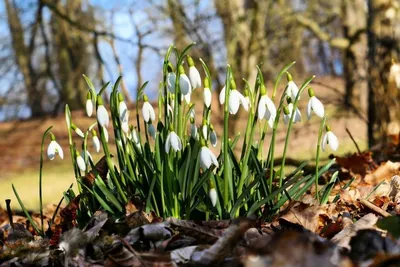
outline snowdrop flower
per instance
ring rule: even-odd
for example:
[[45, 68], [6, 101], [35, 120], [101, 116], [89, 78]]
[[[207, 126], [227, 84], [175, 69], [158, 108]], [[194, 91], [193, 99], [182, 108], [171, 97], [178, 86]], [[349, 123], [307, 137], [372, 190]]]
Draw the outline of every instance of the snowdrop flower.
[[180, 74], [179, 81], [180, 90], [181, 94], [185, 96], [186, 95], [190, 93], [191, 93], [192, 89], [190, 81], [186, 74], [185, 74], [183, 66], [179, 66], [179, 70]]
[[[287, 92], [288, 96], [292, 98], [292, 99], [296, 99], [296, 97], [298, 93], [299, 90], [297, 86], [293, 81], [291, 74], [287, 72], [287, 76], [288, 82], [287, 87]], [[300, 100], [300, 95], [299, 98]]]
[[167, 83], [167, 87], [169, 91], [173, 94], [175, 93], [175, 92], [176, 74], [174, 72], [171, 64], [168, 64]]
[[217, 135], [212, 124], [210, 126], [210, 141], [213, 147], [216, 147], [217, 145]]
[[208, 140], [208, 133], [207, 120], [205, 119], [203, 119], [202, 128], [202, 132], [204, 140]]
[[189, 93], [185, 95], [182, 95], [182, 100], [185, 100], [186, 104], [188, 104], [189, 106], [191, 99], [191, 93]]
[[400, 89], [400, 63], [396, 63], [394, 61], [390, 69], [389, 80], [391, 80], [395, 82], [397, 89]]
[[96, 152], [99, 153], [100, 151], [100, 141], [97, 135], [97, 133], [93, 128], [92, 130], [92, 136], [93, 146]]
[[121, 127], [124, 132], [127, 133], [129, 130], [128, 119], [129, 121], [129, 112], [123, 96], [121, 93], [118, 93], [119, 106], [118, 104], [118, 106], [120, 119], [121, 123]]
[[155, 113], [154, 109], [150, 103], [149, 104], [147, 95], [144, 95], [143, 98], [144, 101], [142, 109], [142, 114], [143, 118], [146, 123], [149, 123], [150, 120], [153, 121], [155, 120]]
[[79, 153], [80, 152], [76, 151], [76, 162], [80, 170], [84, 172], [85, 170], [86, 172], [86, 164], [83, 158]]
[[307, 107], [307, 116], [309, 120], [311, 119], [312, 111], [319, 117], [322, 118], [324, 117], [324, 107], [320, 100], [316, 97], [314, 92], [312, 88], [310, 88], [312, 87], [308, 88], [308, 93], [310, 97]]
[[212, 187], [209, 192], [209, 196], [213, 207], [215, 207], [217, 202], [218, 197], [217, 194], [216, 189], [213, 187]]
[[171, 117], [173, 117], [173, 109], [169, 103], [167, 107], [168, 113], [168, 115]]
[[330, 126], [327, 125], [326, 128], [326, 132], [323, 138], [322, 143], [322, 150], [325, 151], [327, 143], [330, 146], [333, 151], [335, 151], [338, 149], [339, 143], [338, 139], [334, 133], [331, 130]]
[[91, 117], [93, 113], [93, 106], [92, 95], [91, 91], [88, 91], [87, 95], [86, 108], [86, 112], [89, 118], [90, 117]]
[[200, 88], [201, 86], [201, 79], [200, 74], [196, 67], [195, 67], [193, 59], [188, 55], [187, 58], [188, 56], [189, 73], [190, 81], [193, 89]]
[[276, 108], [274, 104], [271, 99], [267, 96], [265, 85], [261, 85], [260, 94], [261, 92], [261, 97], [259, 101], [258, 108], [258, 119], [260, 120], [264, 119], [268, 121], [269, 126], [272, 128], [276, 115]]
[[56, 152], [57, 152], [62, 160], [64, 156], [63, 151], [61, 147], [56, 141], [56, 139], [53, 133], [50, 133], [51, 142], [50, 143], [47, 150], [47, 155], [50, 160], [54, 160]]
[[[294, 107], [293, 103], [290, 102], [292, 100], [289, 100], [289, 103], [288, 105], [284, 107], [284, 123], [287, 125], [292, 115], [293, 107]], [[300, 122], [301, 120], [301, 113], [299, 109], [297, 108], [296, 108], [293, 119], [293, 123]]]
[[190, 118], [190, 125], [191, 123], [190, 127], [191, 135], [195, 140], [197, 137], [197, 128], [195, 124], [194, 118]]
[[208, 108], [210, 108], [212, 99], [212, 93], [210, 89], [210, 85], [208, 77], [207, 76], [204, 80], [204, 83], [205, 87], [203, 93], [204, 101], [204, 105]]
[[[241, 104], [247, 112], [248, 108], [248, 104], [249, 104], [245, 99], [243, 95], [236, 89], [236, 85], [233, 79], [232, 79], [230, 83], [231, 85], [231, 90], [229, 93], [229, 100], [228, 105], [230, 114], [235, 115], [238, 111]], [[224, 87], [221, 91], [219, 98], [221, 104], [225, 104], [225, 85]]]
[[151, 120], [148, 124], [148, 132], [153, 139], [155, 140], [156, 138], [156, 130], [152, 123], [151, 124]]
[[208, 169], [213, 165], [217, 167], [219, 166], [218, 163], [216, 156], [215, 156], [209, 148], [205, 146], [205, 142], [206, 141], [202, 140], [202, 146], [199, 153], [200, 161], [200, 166], [204, 171]]
[[172, 128], [170, 128], [170, 131], [166, 139], [165, 146], [165, 150], [168, 154], [171, 148], [173, 148], [171, 149], [176, 152], [182, 150], [182, 143], [178, 135], [174, 132]]
[[84, 138], [84, 134], [76, 125], [72, 123], [71, 125], [71, 129], [75, 131], [76, 134], [83, 138]]
[[249, 90], [247, 89], [245, 89], [244, 93], [245, 95], [243, 101], [244, 102], [243, 107], [244, 107], [247, 112], [250, 107], [251, 107], [251, 103], [249, 94]]
[[98, 95], [97, 98], [97, 119], [99, 123], [102, 127], [108, 127], [109, 123], [109, 116], [107, 111], [105, 107], [102, 99], [100, 95]]

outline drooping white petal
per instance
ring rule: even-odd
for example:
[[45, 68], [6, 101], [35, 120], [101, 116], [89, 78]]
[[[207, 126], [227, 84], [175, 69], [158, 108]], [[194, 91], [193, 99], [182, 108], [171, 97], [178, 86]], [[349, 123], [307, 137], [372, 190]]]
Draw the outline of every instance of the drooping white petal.
[[240, 93], [240, 97], [239, 99], [240, 103], [247, 112], [249, 109], [249, 105], [250, 101], [249, 103], [248, 98], [247, 99], [241, 94]]
[[189, 75], [191, 83], [193, 90], [201, 87], [201, 77], [199, 72], [195, 66], [191, 66], [190, 68], [189, 66]]
[[191, 100], [191, 93], [187, 93], [189, 94], [183, 95], [182, 96], [186, 103], [187, 104], [189, 105]]
[[152, 125], [154, 124], [148, 124], [148, 132], [153, 139], [155, 140], [156, 138], [156, 130], [154, 126]]
[[124, 131], [122, 132], [128, 133], [129, 131], [129, 125], [127, 121], [122, 121], [121, 124], [121, 129]]
[[120, 101], [122, 102], [119, 102], [119, 113], [120, 119], [123, 123], [123, 121], [128, 121], [129, 113], [126, 103], [124, 101]]
[[312, 99], [310, 98], [307, 105], [307, 116], [308, 120], [310, 120], [312, 115]]
[[331, 131], [328, 131], [327, 134], [327, 141], [332, 150], [336, 151], [338, 149], [339, 143], [338, 139], [335, 134]]
[[97, 109], [97, 119], [99, 123], [102, 127], [108, 127], [109, 123], [109, 116], [107, 111], [104, 105], [99, 105]]
[[264, 119], [268, 120], [269, 121], [272, 117], [272, 120], [274, 120], [276, 116], [276, 108], [274, 104], [270, 98], [266, 95], [262, 95], [264, 96], [261, 96], [258, 107], [258, 116], [259, 120]]
[[211, 106], [212, 94], [210, 89], [208, 88], [204, 88], [203, 94], [204, 98], [204, 103], [207, 108], [209, 108]]
[[169, 72], [167, 75], [167, 87], [170, 92], [174, 94], [175, 93], [175, 89], [176, 75], [174, 72]]
[[176, 152], [177, 151], [183, 150], [182, 149], [182, 145], [181, 141], [179, 137], [175, 132], [171, 132], [170, 135], [171, 136], [170, 141], [172, 149]]
[[143, 104], [142, 111], [142, 115], [145, 122], [148, 123], [150, 119], [153, 121], [155, 120], [155, 113], [154, 109], [151, 104], [147, 101], [146, 100]]
[[75, 131], [77, 135], [83, 138], [84, 138], [84, 134], [80, 128], [76, 128]]
[[[294, 105], [291, 102], [288, 106], [289, 114], [284, 114], [284, 123], [287, 125], [291, 117], [293, 110]], [[296, 108], [293, 119], [293, 123], [300, 122], [301, 120], [301, 114], [299, 109], [297, 108]]]
[[217, 135], [215, 131], [216, 130], [214, 130], [210, 132], [210, 141], [213, 147], [216, 147], [217, 145]]
[[324, 107], [320, 100], [316, 97], [314, 96], [310, 98], [311, 104], [311, 108], [318, 117], [323, 118], [324, 116]]
[[167, 108], [169, 116], [172, 117], [173, 115], [173, 107], [172, 109], [171, 105], [168, 104]]
[[209, 192], [209, 196], [213, 207], [215, 207], [215, 206], [217, 202], [218, 196], [217, 198], [217, 193], [215, 188], [211, 188]]
[[52, 141], [51, 141], [48, 147], [47, 151], [47, 155], [50, 160], [54, 160], [55, 156], [55, 155], [57, 152], [62, 160], [63, 158], [63, 151], [60, 145], [54, 140]]
[[93, 103], [91, 99], [87, 99], [86, 104], [86, 112], [89, 118], [90, 117], [91, 117], [93, 113]]
[[219, 95], [219, 101], [222, 106], [225, 102], [225, 91], [226, 87], [224, 86], [221, 91]]
[[202, 127], [202, 131], [203, 137], [206, 141], [208, 138], [208, 129], [207, 125], [204, 124]]
[[168, 135], [165, 142], [165, 149], [166, 153], [169, 153], [171, 145], [171, 134], [168, 134]]
[[326, 148], [327, 140], [328, 136], [326, 132], [325, 135], [323, 137], [321, 144], [322, 149], [324, 152]]
[[258, 107], [258, 119], [261, 120], [267, 117], [266, 114], [267, 110], [266, 101], [265, 103], [265, 98], [263, 95], [260, 99]]
[[200, 150], [199, 154], [200, 158], [200, 165], [203, 170], [209, 169], [212, 164], [218, 167], [218, 162], [215, 156], [210, 149], [205, 146], [203, 146]]
[[231, 90], [229, 97], [229, 110], [230, 114], [234, 115], [235, 114], [238, 112], [240, 104], [241, 94], [236, 90]]
[[[292, 98], [293, 102], [295, 100], [299, 90], [298, 89], [297, 85], [292, 81], [289, 81], [288, 84], [288, 95]], [[299, 98], [300, 100], [300, 97]]]
[[99, 136], [93, 136], [93, 146], [96, 152], [99, 153], [100, 151], [100, 141], [98, 137]]
[[197, 128], [195, 124], [191, 124], [190, 128], [191, 132], [191, 136], [196, 139], [197, 137]]
[[76, 162], [78, 166], [81, 171], [86, 171], [86, 165], [84, 161], [84, 160], [81, 155], [80, 155], [76, 157]]
[[190, 81], [186, 74], [181, 74], [179, 79], [179, 83], [180, 89], [182, 95], [186, 95], [190, 93], [191, 91], [192, 90]]
[[301, 122], [301, 113], [299, 109], [297, 108], [296, 108], [293, 121], [294, 123], [299, 122]]
[[190, 110], [189, 117], [191, 118], [195, 118], [195, 111], [194, 107], [191, 109]]

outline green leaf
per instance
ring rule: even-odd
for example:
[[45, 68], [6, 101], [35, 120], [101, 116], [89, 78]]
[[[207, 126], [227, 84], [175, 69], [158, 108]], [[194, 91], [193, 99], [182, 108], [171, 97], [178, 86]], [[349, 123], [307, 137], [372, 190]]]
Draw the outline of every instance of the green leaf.
[[384, 230], [386, 230], [395, 238], [399, 238], [400, 236], [400, 217], [398, 216], [391, 216], [393, 217], [388, 217], [379, 219], [376, 225], [380, 228]]

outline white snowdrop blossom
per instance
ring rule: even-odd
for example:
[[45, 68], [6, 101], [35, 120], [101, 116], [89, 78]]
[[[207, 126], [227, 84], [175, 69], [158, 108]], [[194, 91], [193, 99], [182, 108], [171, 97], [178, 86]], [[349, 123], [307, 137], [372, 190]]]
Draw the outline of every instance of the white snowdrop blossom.
[[195, 104], [191, 103], [189, 105], [189, 111], [190, 109], [189, 114], [189, 118], [195, 118], [195, 110], [194, 105]]
[[119, 109], [119, 115], [121, 123], [121, 127], [124, 132], [126, 133], [129, 131], [129, 127], [128, 123], [129, 119], [129, 111], [125, 102], [124, 99], [123, 95], [120, 93], [118, 93], [118, 97], [119, 103], [118, 107]]
[[210, 141], [212, 146], [215, 147], [217, 146], [217, 135], [215, 130], [214, 129], [213, 125], [210, 125]]
[[217, 167], [219, 166], [218, 163], [216, 156], [213, 153], [209, 148], [204, 145], [200, 150], [199, 154], [200, 160], [200, 165], [203, 170], [207, 170], [208, 169], [213, 165]]
[[179, 137], [174, 131], [170, 131], [166, 139], [165, 146], [165, 150], [168, 154], [171, 148], [173, 148], [171, 149], [176, 152], [182, 150], [182, 143]]
[[[288, 72], [287, 74], [288, 83], [287, 86], [287, 95], [293, 99], [294, 100], [295, 100], [299, 90], [297, 86], [293, 81], [292, 77]], [[300, 100], [300, 95], [299, 98]]]
[[204, 101], [204, 105], [208, 108], [210, 108], [212, 99], [212, 94], [211, 90], [207, 87], [205, 87], [203, 93]]
[[93, 113], [93, 104], [92, 95], [91, 91], [88, 91], [87, 95], [86, 108], [86, 114], [89, 116], [87, 117], [91, 117]]
[[[288, 114], [284, 113], [284, 123], [287, 125], [292, 115], [293, 107], [294, 107], [293, 103], [289, 103], [287, 107]], [[301, 120], [301, 113], [299, 109], [297, 107], [296, 109], [293, 118], [293, 123], [300, 122]]]
[[307, 107], [307, 116], [310, 121], [312, 114], [313, 111], [318, 117], [323, 118], [325, 113], [323, 104], [321, 102], [315, 95], [315, 94], [312, 88], [311, 87], [308, 89], [308, 93], [310, 97]]
[[207, 140], [208, 140], [208, 129], [207, 122], [204, 118], [202, 126], [202, 134], [204, 139]]
[[241, 93], [235, 89], [232, 89], [229, 95], [229, 103], [228, 105], [230, 114], [235, 115], [238, 111], [241, 104], [246, 111], [248, 110], [248, 104]]
[[80, 152], [76, 152], [76, 162], [80, 170], [84, 172], [85, 170], [86, 172], [86, 166], [85, 162], [83, 158], [79, 153]]
[[81, 129], [76, 126], [76, 125], [72, 123], [71, 125], [71, 129], [74, 130], [77, 135], [83, 138], [84, 138], [84, 134]]
[[185, 74], [183, 66], [182, 65], [178, 67], [180, 72], [179, 81], [180, 91], [182, 95], [186, 96], [187, 94], [191, 93], [192, 89], [190, 81], [186, 74]]
[[173, 109], [171, 105], [169, 103], [167, 107], [167, 108], [169, 116], [172, 117], [173, 117]]
[[171, 72], [168, 72], [167, 77], [167, 87], [170, 92], [174, 94], [175, 92], [176, 75], [171, 69]]
[[326, 132], [322, 140], [322, 144], [321, 144], [323, 152], [324, 151], [325, 151], [327, 143], [330, 146], [333, 151], [335, 151], [338, 149], [339, 143], [338, 139], [334, 133], [331, 130], [329, 126], [326, 126]]
[[155, 113], [154, 109], [150, 103], [149, 104], [147, 95], [144, 95], [143, 98], [144, 101], [142, 109], [142, 114], [143, 118], [146, 123], [149, 123], [150, 120], [153, 121], [155, 120]]
[[186, 104], [188, 104], [189, 105], [191, 101], [191, 93], [189, 93], [185, 95], [182, 95], [182, 100], [185, 100]]
[[93, 146], [96, 152], [99, 153], [100, 151], [101, 146], [100, 145], [100, 141], [97, 135], [97, 133], [93, 128], [92, 130], [92, 138]]
[[47, 155], [50, 160], [54, 160], [56, 153], [57, 155], [57, 152], [62, 160], [64, 156], [62, 148], [56, 141], [54, 134], [50, 133], [51, 141], [48, 147], [47, 151]]
[[226, 86], [224, 86], [221, 91], [219, 95], [219, 101], [222, 106], [225, 102], [225, 92]]
[[276, 116], [276, 108], [272, 100], [267, 96], [266, 89], [264, 85], [262, 85], [261, 88], [261, 97], [259, 101], [258, 108], [258, 119], [260, 120], [264, 119], [268, 121], [268, 123], [271, 128]]
[[148, 124], [148, 132], [153, 139], [155, 140], [156, 138], [156, 130], [152, 123], [150, 121]]
[[218, 197], [217, 194], [216, 190], [215, 188], [211, 188], [209, 192], [209, 196], [213, 207], [215, 207], [217, 202]]
[[201, 87], [201, 77], [199, 72], [195, 66], [194, 63], [193, 59], [189, 56], [188, 56], [189, 74], [189, 76], [191, 84], [193, 90]]
[[197, 137], [197, 128], [195, 124], [193, 123], [191, 123], [190, 127], [191, 135], [195, 140]]
[[97, 98], [97, 119], [101, 127], [108, 127], [109, 123], [109, 116], [107, 111], [105, 107], [104, 106], [103, 101], [100, 95], [98, 95]]

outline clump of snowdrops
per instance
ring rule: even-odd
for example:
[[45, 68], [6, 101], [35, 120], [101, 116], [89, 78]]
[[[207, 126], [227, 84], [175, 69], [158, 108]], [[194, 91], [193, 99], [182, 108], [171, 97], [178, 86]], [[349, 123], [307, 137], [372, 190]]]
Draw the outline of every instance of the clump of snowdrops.
[[[147, 82], [137, 91], [136, 106], [136, 121], [132, 126], [129, 122], [130, 112], [119, 89], [120, 77], [111, 88], [109, 108], [105, 106], [103, 98], [109, 83], [97, 91], [91, 81], [85, 76], [88, 87], [86, 110], [87, 116], [94, 118], [94, 123], [84, 132], [74, 124], [68, 106], [64, 107], [69, 140], [69, 146], [80, 197], [78, 217], [82, 222], [91, 217], [100, 207], [117, 218], [125, 214], [125, 205], [134, 197], [142, 199], [146, 212], [155, 211], [159, 216], [192, 219], [222, 219], [255, 214], [267, 217], [275, 214], [286, 201], [299, 198], [315, 184], [316, 188], [316, 199], [325, 204], [337, 175], [333, 175], [331, 182], [318, 191], [318, 179], [333, 164], [334, 159], [324, 166], [319, 166], [320, 149], [325, 150], [328, 144], [335, 151], [338, 147], [338, 140], [329, 127], [323, 105], [310, 86], [313, 77], [309, 78], [298, 88], [289, 71], [295, 62], [287, 64], [278, 75], [273, 88], [267, 90], [260, 68], [254, 85], [245, 81], [245, 88], [237, 88], [234, 74], [228, 64], [225, 82], [218, 99], [212, 99], [213, 81], [206, 63], [200, 59], [196, 63], [188, 54], [193, 44], [180, 53], [172, 45], [167, 51], [163, 65], [163, 79], [160, 84], [157, 115], [145, 91]], [[315, 136], [316, 150], [316, 172], [305, 174], [303, 169], [308, 163], [307, 160], [290, 173], [285, 173], [285, 160], [293, 124], [300, 123], [304, 120], [298, 105], [304, 90], [308, 93], [307, 116], [309, 120], [313, 113], [321, 119], [319, 134]], [[247, 115], [247, 124], [244, 136], [229, 136], [230, 118], [236, 116], [241, 107]], [[57, 153], [63, 159], [63, 151], [50, 128], [43, 135], [41, 162], [42, 169], [45, 136], [49, 136], [51, 141], [47, 150], [48, 159], [53, 160]], [[286, 127], [287, 131], [281, 165], [275, 166], [275, 152], [277, 127]], [[223, 110], [223, 132], [217, 133], [211, 123], [211, 104], [218, 100]], [[201, 125], [196, 124], [194, 105], [190, 96], [196, 90], [203, 90], [203, 108]], [[103, 178], [92, 161], [91, 153], [99, 153], [102, 148], [109, 173]], [[116, 155], [111, 155], [108, 142], [110, 133], [115, 137]], [[287, 80], [285, 90], [279, 99], [276, 95], [278, 87], [285, 76]], [[64, 195], [68, 203], [77, 194], [70, 188]], [[240, 138], [244, 139], [239, 156], [233, 152]], [[82, 181], [86, 175], [93, 175], [94, 182], [88, 185]], [[210, 147], [216, 147], [218, 142], [222, 143], [220, 151], [214, 154]], [[262, 150], [263, 142], [269, 142], [268, 154]], [[41, 176], [40, 170], [40, 210], [42, 210]], [[272, 131], [271, 140], [266, 140], [266, 131]], [[255, 132], [261, 128], [260, 138], [256, 141]], [[15, 192], [23, 209], [23, 205], [14, 187]], [[202, 66], [202, 75], [196, 66]]]

